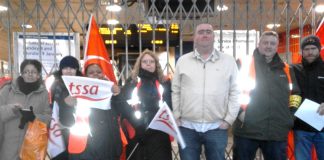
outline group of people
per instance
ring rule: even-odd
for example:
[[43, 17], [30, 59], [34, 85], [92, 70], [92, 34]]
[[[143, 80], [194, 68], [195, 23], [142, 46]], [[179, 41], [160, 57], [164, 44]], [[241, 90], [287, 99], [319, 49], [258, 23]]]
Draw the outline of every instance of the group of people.
[[[209, 24], [204, 23], [197, 26], [194, 33], [194, 50], [182, 56], [178, 59], [172, 80], [164, 75], [158, 57], [152, 51], [144, 50], [137, 59], [131, 75], [122, 88], [115, 84], [110, 88], [113, 95], [110, 102], [111, 109], [107, 110], [92, 108], [89, 120], [91, 133], [88, 137], [86, 148], [82, 153], [77, 154], [66, 151], [52, 159], [62, 159], [83, 160], [87, 159], [104, 160], [119, 160], [122, 153], [126, 153], [126, 158], [134, 160], [172, 160], [172, 149], [169, 135], [161, 131], [147, 128], [159, 109], [161, 100], [167, 103], [172, 110], [178, 126], [186, 144], [186, 148], [179, 148], [180, 158], [184, 160], [200, 160], [203, 145], [205, 154], [207, 160], [224, 160], [228, 136], [228, 129], [232, 128], [234, 137], [233, 156], [234, 160], [250, 160], [254, 159], [257, 149], [261, 149], [263, 156], [266, 160], [281, 160], [287, 159], [287, 134], [293, 128], [295, 141], [295, 159], [300, 160], [311, 159], [311, 150], [314, 145], [319, 160], [324, 160], [324, 130], [318, 131], [293, 115], [305, 98], [320, 104], [317, 113], [324, 116], [324, 63], [320, 56], [321, 44], [319, 38], [313, 35], [304, 38], [301, 44], [302, 60], [301, 64], [289, 66], [281, 60], [277, 52], [279, 38], [277, 32], [269, 31], [262, 33], [258, 45], [251, 57], [236, 62], [234, 58], [215, 49], [214, 44], [215, 37], [213, 27]], [[70, 127], [75, 124], [76, 98], [70, 95], [62, 79], [62, 75], [75, 76], [83, 76], [103, 80], [111, 81], [103, 72], [102, 66], [95, 61], [86, 64], [82, 75], [78, 60], [71, 56], [66, 56], [60, 61], [59, 70], [53, 73], [55, 80], [49, 95], [41, 76], [42, 64], [36, 60], [26, 59], [21, 64], [19, 77], [0, 86], [0, 160], [19, 160], [19, 153], [27, 129], [25, 125], [37, 119], [49, 125], [51, 118], [51, 112], [54, 101], [59, 107], [59, 120], [65, 146], [69, 146]], [[123, 149], [122, 136], [126, 134], [127, 144]], [[27, 116], [21, 112], [26, 109], [31, 109], [31, 114]], [[133, 98], [137, 99], [141, 102], [133, 104], [127, 101]]]

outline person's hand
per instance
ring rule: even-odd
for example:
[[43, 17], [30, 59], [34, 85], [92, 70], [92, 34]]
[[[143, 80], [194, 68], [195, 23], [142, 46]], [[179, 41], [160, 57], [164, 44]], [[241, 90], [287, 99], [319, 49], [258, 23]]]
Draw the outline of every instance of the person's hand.
[[181, 126], [181, 121], [178, 117], [178, 119], [176, 119], [176, 122], [177, 126]]
[[318, 109], [317, 112], [318, 113], [323, 116], [324, 114], [324, 103], [321, 103], [321, 104]]
[[230, 124], [227, 122], [223, 120], [220, 126], [219, 127], [220, 129], [224, 129], [224, 130], [229, 128]]
[[19, 109], [20, 112], [22, 116], [20, 120], [19, 128], [22, 129], [23, 129], [26, 123], [28, 122], [32, 122], [34, 121], [36, 117], [33, 111], [33, 107], [31, 106], [30, 105], [30, 109]]
[[120, 89], [118, 85], [114, 84], [111, 89], [111, 90], [113, 94], [114, 95], [118, 95], [120, 93]]
[[68, 105], [73, 107], [76, 106], [77, 102], [76, 98], [71, 96], [67, 96], [64, 100], [64, 102]]
[[245, 115], [246, 111], [242, 111], [238, 116], [238, 119], [242, 122], [244, 122]]
[[20, 111], [19, 110], [23, 108], [21, 104], [15, 103], [17, 104], [13, 104], [11, 110], [12, 108], [13, 113], [16, 114]]

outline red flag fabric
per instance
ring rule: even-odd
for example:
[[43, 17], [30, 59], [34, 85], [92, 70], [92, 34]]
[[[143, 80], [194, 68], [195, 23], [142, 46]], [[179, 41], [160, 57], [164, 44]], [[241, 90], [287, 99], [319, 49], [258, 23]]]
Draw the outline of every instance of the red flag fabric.
[[322, 59], [324, 60], [324, 17], [323, 17], [321, 22], [318, 27], [316, 31], [316, 35], [320, 38], [321, 42], [321, 46], [322, 46], [320, 54]]
[[117, 84], [117, 82], [114, 74], [113, 67], [110, 61], [109, 55], [103, 40], [100, 34], [95, 20], [93, 16], [94, 15], [91, 15], [87, 34], [85, 43], [84, 58], [84, 63], [83, 72], [86, 67], [92, 64], [98, 64], [101, 68], [104, 74], [109, 80], [115, 82], [113, 83]]
[[11, 81], [13, 79], [10, 77], [1, 77], [0, 80], [0, 87], [1, 89], [3, 85]]

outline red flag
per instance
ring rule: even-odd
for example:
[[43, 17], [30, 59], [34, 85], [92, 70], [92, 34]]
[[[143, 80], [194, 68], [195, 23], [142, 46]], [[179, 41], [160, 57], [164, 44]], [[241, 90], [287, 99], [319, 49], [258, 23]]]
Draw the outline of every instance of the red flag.
[[110, 59], [106, 48], [103, 40], [99, 32], [95, 19], [94, 19], [93, 15], [91, 15], [87, 34], [85, 44], [84, 61], [84, 65], [83, 69], [84, 69], [91, 64], [98, 64], [101, 68], [104, 74], [109, 80], [115, 82], [113, 83], [117, 83], [114, 73], [112, 64], [110, 63]]
[[13, 79], [10, 77], [1, 77], [0, 80], [0, 89], [1, 89], [3, 85], [11, 81]]
[[322, 46], [320, 54], [322, 59], [324, 60], [324, 17], [323, 17], [321, 22], [318, 27], [316, 31], [316, 35], [320, 38], [321, 42], [321, 46]]

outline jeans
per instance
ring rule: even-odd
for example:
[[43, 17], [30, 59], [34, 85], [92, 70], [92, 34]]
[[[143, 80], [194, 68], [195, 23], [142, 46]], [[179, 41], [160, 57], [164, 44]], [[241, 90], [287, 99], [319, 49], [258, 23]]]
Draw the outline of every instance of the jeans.
[[202, 145], [204, 145], [205, 151], [205, 155], [207, 160], [225, 160], [225, 151], [227, 144], [228, 134], [227, 130], [218, 129], [210, 130], [206, 132], [202, 133], [203, 132], [196, 132], [195, 130], [182, 127], [180, 127], [180, 130], [183, 136], [184, 140], [186, 144], [186, 148], [184, 149], [179, 148], [179, 151], [181, 160], [200, 160], [200, 156], [202, 149]]
[[295, 152], [295, 156], [296, 160], [310, 160], [311, 158], [311, 151], [313, 144], [315, 148], [318, 160], [324, 160], [324, 132], [310, 132], [298, 130], [294, 130], [294, 136]]
[[240, 137], [238, 136], [234, 136], [233, 153], [233, 159], [236, 160], [253, 160], [255, 157], [257, 149], [260, 148], [262, 152], [263, 156], [265, 160], [285, 160], [287, 159], [286, 150], [287, 145], [287, 141], [273, 141], [259, 140], [247, 138]]

